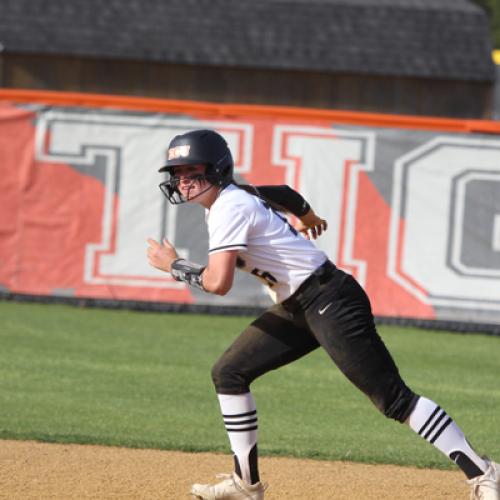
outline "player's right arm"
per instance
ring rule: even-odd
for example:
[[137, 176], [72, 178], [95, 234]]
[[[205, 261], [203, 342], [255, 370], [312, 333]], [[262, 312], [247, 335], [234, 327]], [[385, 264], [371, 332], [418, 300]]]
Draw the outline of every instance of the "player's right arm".
[[207, 265], [202, 274], [202, 284], [205, 291], [219, 295], [224, 295], [228, 293], [231, 288], [233, 283], [238, 251], [222, 251], [209, 255], [208, 265]]
[[163, 271], [171, 273], [174, 279], [185, 282], [191, 285], [202, 289], [207, 292], [219, 295], [225, 295], [231, 288], [233, 283], [238, 251], [233, 250], [217, 252], [209, 255], [207, 267], [186, 260], [179, 257], [175, 248], [168, 240], [164, 239], [161, 244], [153, 239], [148, 239], [149, 246], [147, 251], [149, 263], [154, 267]]

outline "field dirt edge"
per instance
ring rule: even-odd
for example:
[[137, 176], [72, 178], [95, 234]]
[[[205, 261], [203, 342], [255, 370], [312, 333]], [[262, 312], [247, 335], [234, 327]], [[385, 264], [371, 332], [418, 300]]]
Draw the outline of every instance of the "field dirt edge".
[[[228, 455], [220, 454], [134, 449], [89, 445], [53, 444], [30, 441], [0, 440], [0, 498], [12, 500], [41, 499], [164, 499], [173, 500], [190, 499], [189, 490], [192, 482], [212, 482], [216, 473], [232, 471], [232, 458]], [[265, 500], [305, 500], [328, 499], [344, 500], [371, 499], [411, 500], [415, 499], [436, 500], [459, 500], [468, 498], [468, 489], [461, 471], [430, 470], [388, 465], [374, 465], [276, 457], [262, 457], [260, 463], [262, 479], [269, 483]]]

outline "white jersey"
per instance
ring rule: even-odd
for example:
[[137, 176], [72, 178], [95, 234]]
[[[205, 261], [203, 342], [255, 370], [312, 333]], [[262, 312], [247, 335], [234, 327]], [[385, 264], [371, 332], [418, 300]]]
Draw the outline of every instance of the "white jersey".
[[327, 255], [294, 229], [283, 216], [270, 209], [262, 200], [233, 185], [229, 185], [224, 189], [206, 214], [209, 237], [209, 254], [230, 250], [239, 250], [238, 268], [254, 275], [267, 284], [275, 301], [281, 302], [288, 298], [311, 273], [328, 259]]

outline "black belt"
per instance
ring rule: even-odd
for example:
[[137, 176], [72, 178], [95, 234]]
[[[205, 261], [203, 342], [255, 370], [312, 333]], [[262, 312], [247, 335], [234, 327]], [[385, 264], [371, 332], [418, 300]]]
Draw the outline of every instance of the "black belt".
[[316, 268], [306, 280], [302, 282], [296, 291], [289, 297], [282, 302], [282, 304], [285, 308], [292, 307], [297, 304], [297, 301], [311, 285], [316, 283], [322, 284], [332, 277], [337, 268], [330, 260], [326, 260], [323, 264]]

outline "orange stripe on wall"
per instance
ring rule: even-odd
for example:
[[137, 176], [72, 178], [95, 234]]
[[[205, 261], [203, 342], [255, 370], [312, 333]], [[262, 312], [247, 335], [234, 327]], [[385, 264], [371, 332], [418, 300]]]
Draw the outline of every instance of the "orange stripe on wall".
[[454, 132], [500, 134], [500, 122], [487, 120], [467, 120], [372, 113], [279, 106], [215, 103], [196, 101], [149, 98], [68, 92], [10, 89], [0, 89], [0, 100], [21, 103], [39, 103], [57, 105], [103, 108], [110, 107], [128, 110], [192, 114], [197, 116], [214, 115], [233, 117], [244, 115], [248, 117], [270, 117], [288, 120], [330, 122], [366, 126], [445, 131]]

